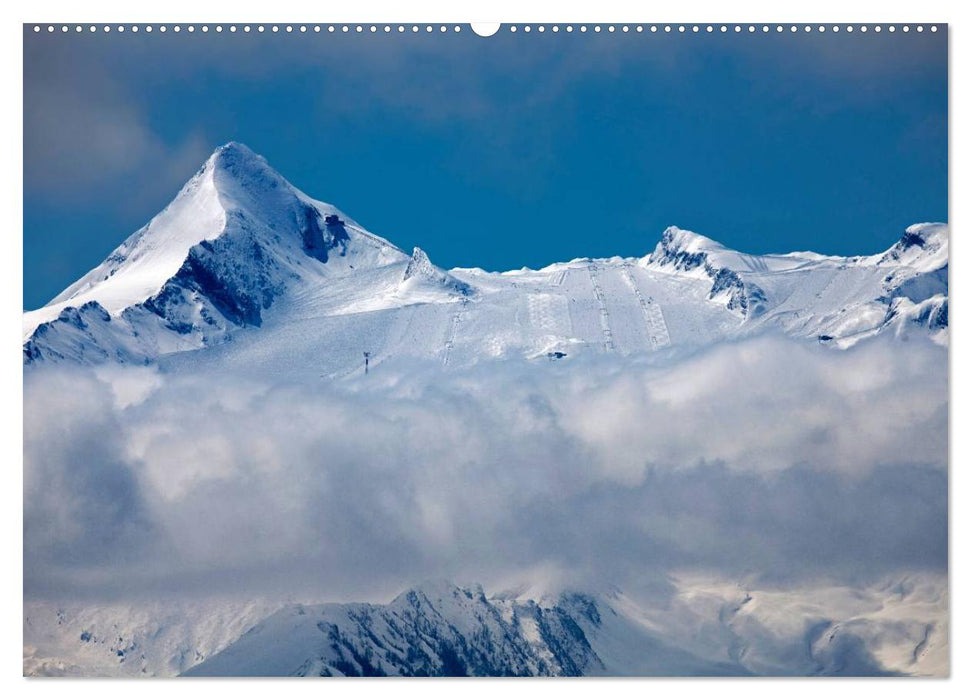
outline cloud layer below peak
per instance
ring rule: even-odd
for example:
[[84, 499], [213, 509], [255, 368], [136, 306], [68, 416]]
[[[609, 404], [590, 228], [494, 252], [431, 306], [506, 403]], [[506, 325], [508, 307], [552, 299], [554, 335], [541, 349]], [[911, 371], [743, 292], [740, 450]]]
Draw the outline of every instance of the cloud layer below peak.
[[149, 370], [32, 370], [25, 378], [25, 594], [120, 598], [158, 592], [310, 595], [316, 599], [369, 599], [392, 594], [423, 579], [442, 577], [499, 586], [540, 577], [552, 587], [602, 585], [634, 588], [671, 571], [705, 571], [739, 579], [856, 581], [899, 571], [947, 569], [947, 351], [926, 342], [871, 342], [843, 353], [770, 336], [723, 346], [663, 367], [635, 359], [622, 363], [498, 363], [459, 374], [420, 366], [365, 384], [279, 384], [271, 378], [169, 375]]

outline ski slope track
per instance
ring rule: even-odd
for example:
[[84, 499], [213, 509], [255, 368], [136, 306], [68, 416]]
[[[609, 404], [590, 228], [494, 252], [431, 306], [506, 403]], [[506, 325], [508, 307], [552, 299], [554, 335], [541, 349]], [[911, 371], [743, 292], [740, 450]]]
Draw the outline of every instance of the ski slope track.
[[518, 358], [569, 361], [580, 354], [676, 354], [771, 329], [843, 349], [874, 335], [924, 333], [945, 344], [948, 337], [948, 226], [934, 223], [913, 224], [885, 253], [840, 258], [809, 252], [754, 256], [733, 251], [704, 236], [670, 226], [652, 252], [641, 258], [578, 259], [544, 268], [495, 273], [476, 269], [440, 270], [419, 247], [410, 256], [334, 207], [304, 195], [244, 145], [231, 142], [217, 150], [164, 210], [120, 245], [107, 259], [40, 309], [23, 313], [24, 365], [65, 362], [82, 363], [158, 364], [162, 369], [214, 363], [229, 370], [249, 372], [272, 367], [275, 373], [341, 378], [363, 373], [362, 353], [369, 352], [373, 368], [400, 360], [433, 362], [446, 371], [493, 359]]

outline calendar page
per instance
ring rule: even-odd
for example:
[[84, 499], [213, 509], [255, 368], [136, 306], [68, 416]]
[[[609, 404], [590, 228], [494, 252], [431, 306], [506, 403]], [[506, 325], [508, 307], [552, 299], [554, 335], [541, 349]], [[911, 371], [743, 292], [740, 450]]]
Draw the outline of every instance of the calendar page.
[[948, 27], [947, 23], [123, 23], [23, 24], [23, 674], [91, 677], [246, 676], [949, 676], [948, 419], [949, 414]]

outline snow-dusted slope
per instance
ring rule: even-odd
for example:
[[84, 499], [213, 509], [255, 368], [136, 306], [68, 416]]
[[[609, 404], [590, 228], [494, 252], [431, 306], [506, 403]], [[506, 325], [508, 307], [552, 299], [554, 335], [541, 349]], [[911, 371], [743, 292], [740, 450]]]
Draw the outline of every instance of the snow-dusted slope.
[[171, 366], [216, 362], [228, 369], [306, 372], [308, 367], [324, 377], [348, 377], [359, 371], [362, 352], [369, 352], [375, 364], [416, 360], [460, 367], [495, 358], [571, 358], [579, 354], [674, 353], [774, 328], [796, 337], [846, 347], [877, 333], [928, 333], [946, 343], [948, 322], [948, 227], [943, 224], [916, 224], [883, 254], [843, 258], [809, 253], [755, 256], [732, 251], [706, 237], [671, 226], [652, 252], [643, 258], [578, 259], [540, 269], [491, 274], [479, 269], [440, 270], [418, 247], [411, 256], [367, 231], [341, 212], [298, 191], [245, 146], [232, 143], [218, 149], [166, 209], [112, 253], [109, 258], [43, 308], [24, 314], [24, 362], [55, 361], [154, 363]]
[[868, 587], [815, 586], [794, 590], [753, 588], [714, 579], [673, 579], [671, 592], [644, 598], [613, 591], [594, 593], [566, 592], [534, 599], [514, 594], [487, 596], [479, 586], [461, 587], [435, 581], [407, 591], [387, 604], [285, 604], [200, 601], [189, 604], [166, 604], [89, 606], [28, 603], [25, 607], [25, 674], [34, 675], [164, 676], [185, 673], [198, 676], [441, 675], [947, 675], [948, 667], [947, 583], [939, 577], [902, 577]]
[[148, 677], [178, 675], [231, 644], [254, 625], [284, 605], [265, 601], [201, 600], [189, 602], [149, 602], [98, 604], [77, 603], [61, 605], [43, 601], [24, 601], [24, 675], [47, 676]]

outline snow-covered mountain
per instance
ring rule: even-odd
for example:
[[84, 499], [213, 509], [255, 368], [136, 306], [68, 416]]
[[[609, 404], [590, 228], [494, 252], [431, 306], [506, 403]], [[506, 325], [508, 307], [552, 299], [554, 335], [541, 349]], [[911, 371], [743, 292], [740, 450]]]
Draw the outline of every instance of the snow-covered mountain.
[[[259, 376], [306, 387], [308, 379], [349, 380], [365, 373], [390, 377], [420, 364], [438, 372], [500, 360], [569, 363], [581, 357], [667, 359], [723, 342], [771, 331], [841, 350], [876, 334], [903, 339], [915, 334], [948, 343], [948, 225], [917, 223], [884, 253], [842, 258], [808, 252], [748, 256], [692, 232], [669, 227], [651, 252], [640, 258], [578, 259], [542, 268], [495, 273], [476, 268], [440, 269], [420, 247], [408, 254], [336, 209], [297, 190], [247, 147], [232, 142], [216, 150], [167, 208], [45, 307], [23, 314], [23, 359], [27, 368], [56, 364], [155, 365], [161, 374]], [[875, 586], [805, 585], [800, 589], [760, 590], [736, 581], [665, 581], [654, 598], [611, 590], [514, 592], [487, 596], [481, 587], [432, 582], [407, 591], [386, 604], [229, 600], [61, 602], [25, 599], [24, 670], [27, 675], [676, 675], [947, 674], [947, 579], [900, 576]], [[173, 485], [183, 477], [168, 472], [180, 458], [169, 454], [147, 478]], [[135, 464], [164, 441], [153, 437], [132, 451]], [[168, 490], [152, 507], [169, 508]], [[195, 476], [174, 489], [191, 491]]]
[[492, 273], [477, 269], [440, 270], [418, 247], [411, 256], [366, 230], [340, 210], [302, 194], [247, 147], [232, 142], [218, 149], [165, 210], [124, 242], [107, 259], [42, 308], [23, 314], [24, 363], [68, 362], [172, 365], [216, 362], [230, 370], [250, 371], [271, 366], [275, 372], [303, 373], [309, 367], [326, 377], [347, 377], [360, 371], [362, 352], [371, 353], [371, 367], [388, 361], [417, 360], [464, 367], [492, 358], [569, 358], [586, 353], [673, 353], [775, 328], [793, 336], [844, 347], [877, 333], [927, 333], [946, 343], [948, 322], [948, 229], [946, 224], [914, 224], [886, 253], [848, 258], [806, 253], [754, 256], [733, 251], [703, 236], [671, 226], [651, 253], [642, 258], [579, 259], [534, 270]]
[[673, 580], [674, 590], [654, 600], [638, 601], [614, 589], [596, 594], [565, 592], [533, 599], [516, 591], [488, 597], [479, 586], [460, 587], [446, 582], [430, 582], [404, 592], [387, 604], [270, 604], [265, 602], [76, 606], [30, 603], [25, 606], [25, 673], [32, 675], [146, 676], [183, 674], [192, 676], [529, 675], [665, 675], [939, 675], [947, 673], [947, 582], [935, 577], [903, 577], [868, 588], [814, 587], [808, 590], [760, 590], [718, 581]]
[[264, 312], [297, 288], [323, 284], [361, 268], [376, 268], [408, 259], [397, 247], [367, 233], [335, 208], [312, 200], [291, 186], [260, 157], [241, 144], [230, 143], [216, 150], [167, 208], [118, 247], [108, 258], [41, 309], [24, 315], [25, 359], [71, 359], [87, 362], [110, 360], [140, 363], [170, 353], [199, 348], [225, 341], [235, 329], [261, 326]]
[[446, 583], [433, 583], [405, 592], [386, 605], [358, 604], [313, 606], [289, 605], [255, 626], [228, 648], [190, 670], [187, 675], [324, 676], [334, 675], [489, 676], [582, 675], [585, 671], [603, 668], [581, 626], [600, 624], [600, 614], [594, 601], [582, 595], [565, 596], [552, 605], [543, 607], [531, 601], [488, 600], [481, 588], [460, 588]]

